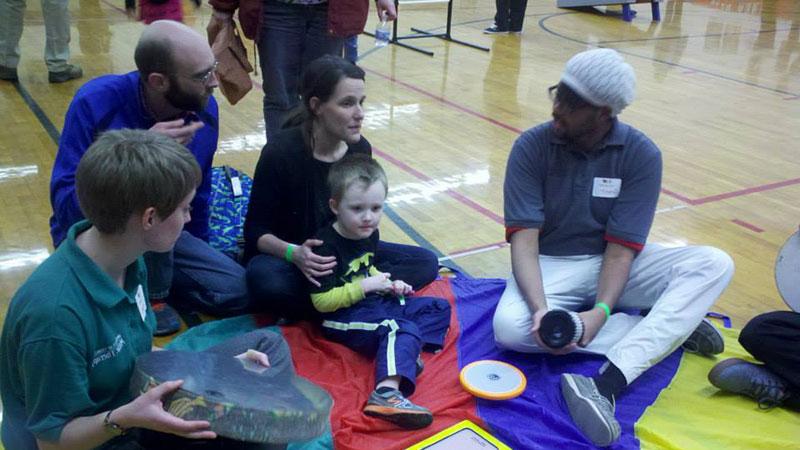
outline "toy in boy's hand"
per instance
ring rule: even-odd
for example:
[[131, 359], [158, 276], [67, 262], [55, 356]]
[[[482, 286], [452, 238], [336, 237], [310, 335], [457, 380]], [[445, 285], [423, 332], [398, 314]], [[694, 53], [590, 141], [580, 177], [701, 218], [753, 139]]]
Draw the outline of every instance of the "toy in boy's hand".
[[571, 344], [579, 342], [583, 336], [584, 330], [584, 325], [580, 317], [577, 313], [569, 311], [559, 310], [548, 311], [542, 318], [539, 329], [539, 335], [543, 343], [549, 347], [555, 349], [559, 349]]

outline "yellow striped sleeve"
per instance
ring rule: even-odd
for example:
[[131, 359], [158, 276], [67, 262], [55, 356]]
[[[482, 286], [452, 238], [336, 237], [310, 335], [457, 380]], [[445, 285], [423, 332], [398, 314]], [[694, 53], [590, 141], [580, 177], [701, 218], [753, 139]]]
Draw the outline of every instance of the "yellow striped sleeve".
[[352, 281], [341, 286], [333, 288], [327, 291], [318, 293], [312, 293], [311, 297], [313, 305], [318, 311], [323, 313], [332, 312], [342, 308], [348, 307], [365, 298], [365, 294], [361, 285], [362, 278]]

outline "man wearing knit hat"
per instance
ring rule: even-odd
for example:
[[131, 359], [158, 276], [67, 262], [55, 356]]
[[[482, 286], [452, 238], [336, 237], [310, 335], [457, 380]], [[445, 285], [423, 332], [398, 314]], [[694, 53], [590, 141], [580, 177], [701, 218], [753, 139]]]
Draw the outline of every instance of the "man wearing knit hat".
[[[593, 378], [572, 374], [561, 375], [561, 390], [574, 423], [595, 445], [608, 446], [620, 437], [620, 427], [615, 417], [615, 397], [631, 382], [682, 344], [686, 350], [709, 356], [723, 351], [722, 337], [703, 316], [727, 286], [734, 272], [731, 257], [716, 248], [696, 246], [670, 248], [645, 242], [655, 214], [660, 187], [662, 166], [659, 148], [641, 132], [619, 121], [617, 115], [634, 100], [635, 78], [633, 70], [614, 49], [595, 49], [578, 53], [568, 61], [559, 83], [549, 89], [553, 101], [552, 120], [524, 132], [514, 144], [507, 165], [504, 192], [506, 235], [511, 247], [513, 276], [509, 279], [494, 316], [494, 333], [498, 346], [518, 351], [562, 354], [577, 351], [604, 355], [608, 359]], [[582, 324], [583, 334], [577, 341], [558, 349], [545, 346], [540, 335], [540, 321], [547, 311], [557, 309], [575, 311], [574, 320]], [[650, 311], [646, 316], [624, 314], [620, 309]]]

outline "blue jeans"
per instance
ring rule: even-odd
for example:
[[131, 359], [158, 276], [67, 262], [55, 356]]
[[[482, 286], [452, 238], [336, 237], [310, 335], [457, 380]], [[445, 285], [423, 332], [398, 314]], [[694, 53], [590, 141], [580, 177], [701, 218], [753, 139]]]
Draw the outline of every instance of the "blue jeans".
[[275, 0], [264, 0], [261, 28], [257, 43], [263, 80], [264, 99], [263, 104], [267, 138], [269, 141], [280, 128], [288, 112], [299, 103], [299, 94], [298, 90], [302, 73], [310, 62], [326, 54], [342, 55], [343, 39], [330, 35], [328, 31], [328, 4], [306, 5], [285, 3]]
[[241, 314], [248, 310], [249, 302], [244, 268], [230, 258], [209, 246], [206, 242], [193, 236], [189, 232], [183, 231], [171, 252], [161, 253], [145, 253], [148, 275], [148, 289], [152, 300], [166, 299], [170, 305], [180, 309], [200, 312], [220, 317]]
[[[317, 320], [321, 315], [315, 310], [310, 299], [309, 282], [296, 266], [272, 255], [261, 254], [251, 259], [247, 267], [247, 284], [253, 300], [253, 310], [272, 312], [279, 317], [295, 320], [302, 319]], [[435, 280], [438, 274], [438, 261], [434, 253], [424, 248], [380, 241], [376, 253], [377, 266], [379, 270], [391, 273], [392, 278], [402, 280], [411, 285], [416, 291]]]
[[497, 12], [495, 16], [495, 25], [499, 31], [507, 31], [518, 32], [522, 30], [527, 4], [527, 0], [496, 0], [496, 4]]

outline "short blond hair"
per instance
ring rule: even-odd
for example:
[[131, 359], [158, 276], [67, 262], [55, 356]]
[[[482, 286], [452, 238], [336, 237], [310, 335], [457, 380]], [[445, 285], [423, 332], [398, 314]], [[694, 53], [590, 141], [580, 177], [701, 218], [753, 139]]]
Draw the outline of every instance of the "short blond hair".
[[108, 234], [122, 233], [132, 214], [142, 212], [147, 208], [154, 207], [160, 219], [171, 215], [190, 192], [198, 187], [202, 179], [201, 169], [195, 158], [186, 148], [170, 138], [154, 132], [143, 130], [116, 130], [102, 133], [81, 158], [77, 168], [75, 185], [79, 204], [84, 216], [101, 232]]

